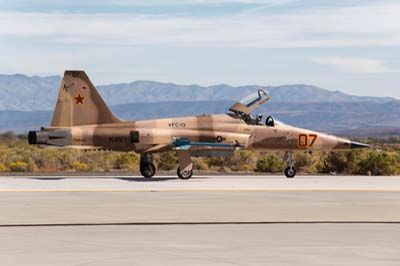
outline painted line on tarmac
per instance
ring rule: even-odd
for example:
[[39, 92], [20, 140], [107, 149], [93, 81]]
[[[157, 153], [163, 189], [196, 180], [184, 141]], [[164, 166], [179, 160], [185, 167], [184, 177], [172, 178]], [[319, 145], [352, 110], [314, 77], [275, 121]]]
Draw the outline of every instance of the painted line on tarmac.
[[[114, 178], [116, 179], [121, 178], [136, 178], [145, 180], [160, 179], [166, 178], [180, 180], [176, 175], [170, 175], [154, 176], [150, 179], [147, 179], [140, 175], [13, 175], [0, 175], [0, 179], [3, 178], [11, 178], [32, 179], [39, 178], [43, 179], [50, 178], [48, 179], [55, 178], [62, 178], [69, 179], [67, 178], [76, 179], [100, 179], [105, 178], [103, 179]], [[192, 177], [192, 179], [213, 178], [253, 178], [251, 177], [258, 178], [285, 178], [287, 177], [276, 175], [197, 175], [199, 176]], [[302, 176], [305, 177], [313, 177], [311, 176]]]
[[269, 188], [267, 189], [0, 189], [0, 193], [108, 193], [117, 193], [140, 192], [160, 192], [169, 193], [173, 192], [177, 193], [194, 192], [388, 192], [399, 193], [400, 189], [362, 189], [364, 188], [356, 189], [328, 189], [330, 188], [324, 189], [325, 188], [317, 189], [273, 189]]
[[302, 225], [325, 224], [371, 224], [384, 225], [382, 224], [400, 225], [400, 221], [350, 221], [320, 220], [318, 221], [241, 221], [202, 221], [172, 222], [115, 222], [93, 223], [41, 223], [19, 224], [0, 224], [0, 228], [19, 227], [72, 227], [95, 226], [162, 226], [185, 225]]

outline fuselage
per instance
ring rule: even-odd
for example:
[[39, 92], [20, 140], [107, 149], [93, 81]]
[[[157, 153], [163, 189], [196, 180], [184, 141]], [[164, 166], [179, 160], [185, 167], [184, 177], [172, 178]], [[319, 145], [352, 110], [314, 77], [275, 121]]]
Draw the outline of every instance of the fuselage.
[[[247, 124], [243, 119], [232, 114], [217, 114], [215, 115], [205, 115], [186, 117], [136, 121], [132, 122], [124, 121], [115, 123], [95, 125], [76, 126], [65, 128], [60, 127], [47, 128], [43, 132], [49, 132], [48, 142], [44, 144], [83, 149], [99, 149], [144, 152], [157, 152], [172, 149], [172, 142], [174, 138], [185, 138], [192, 141], [212, 143], [238, 143], [242, 148], [261, 150], [328, 150], [342, 150], [351, 148], [351, 141], [349, 140], [313, 131], [294, 127], [277, 123], [273, 126]], [[210, 149], [210, 147], [197, 147], [196, 149]], [[212, 147], [211, 149], [228, 149]], [[66, 136], [61, 136], [63, 131]], [[56, 133], [60, 135], [50, 136]]]

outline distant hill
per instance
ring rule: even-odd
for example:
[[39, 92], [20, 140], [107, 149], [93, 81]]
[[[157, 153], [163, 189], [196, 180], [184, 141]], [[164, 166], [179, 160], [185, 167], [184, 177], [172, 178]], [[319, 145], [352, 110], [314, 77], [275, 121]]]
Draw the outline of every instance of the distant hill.
[[196, 85], [191, 85], [187, 86], [168, 83], [163, 83], [148, 81], [136, 81], [128, 84], [116, 84], [105, 86], [99, 86], [100, 91], [111, 105], [139, 102], [158, 102], [181, 101], [216, 101], [229, 100], [234, 101], [242, 98], [262, 88], [269, 92], [272, 98], [271, 102], [293, 103], [342, 102], [364, 102], [383, 103], [396, 100], [392, 98], [366, 97], [353, 96], [338, 91], [334, 92], [309, 85], [288, 85], [273, 87], [253, 85], [235, 87], [223, 84], [207, 87], [203, 87]]
[[[154, 102], [201, 101], [232, 101], [237, 100], [255, 91], [262, 86], [255, 85], [234, 87], [224, 84], [206, 87], [195, 85], [178, 85], [171, 83], [164, 83], [149, 81], [136, 81], [130, 83], [99, 86], [97, 87], [109, 105], [116, 105], [133, 103]], [[41, 77], [35, 76], [31, 77], [19, 74], [14, 75], [0, 75], [0, 110], [28, 111], [53, 110], [62, 77], [57, 76], [45, 77]], [[352, 96], [338, 91], [334, 92], [309, 85], [286, 85], [275, 87], [262, 87], [271, 93], [272, 98], [271, 102], [292, 103], [317, 103], [326, 102], [331, 103], [360, 102], [383, 103], [397, 101], [392, 98], [366, 97]]]
[[396, 136], [396, 137], [400, 136], [400, 127], [369, 127], [365, 128], [359, 128], [350, 130], [346, 130], [338, 132], [337, 133], [338, 135], [343, 136], [348, 136], [361, 138], [370, 137], [389, 137]]
[[19, 74], [13, 75], [0, 75], [0, 110], [22, 110], [26, 111], [37, 110], [49, 110], [53, 108], [61, 81], [61, 78], [57, 76], [47, 77], [40, 77], [36, 76], [30, 77]]

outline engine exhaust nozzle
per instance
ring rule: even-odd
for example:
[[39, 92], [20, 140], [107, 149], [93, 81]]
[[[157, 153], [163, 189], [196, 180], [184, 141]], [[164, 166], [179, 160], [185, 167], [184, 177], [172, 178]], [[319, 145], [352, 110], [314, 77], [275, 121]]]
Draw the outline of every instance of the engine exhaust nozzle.
[[28, 141], [30, 145], [34, 145], [47, 144], [49, 137], [49, 136], [48, 132], [38, 131], [30, 131], [28, 134]]
[[30, 145], [50, 145], [57, 146], [70, 145], [72, 137], [71, 138], [71, 133], [69, 130], [51, 131], [46, 131], [40, 130], [42, 131], [30, 131], [28, 134], [28, 141]]

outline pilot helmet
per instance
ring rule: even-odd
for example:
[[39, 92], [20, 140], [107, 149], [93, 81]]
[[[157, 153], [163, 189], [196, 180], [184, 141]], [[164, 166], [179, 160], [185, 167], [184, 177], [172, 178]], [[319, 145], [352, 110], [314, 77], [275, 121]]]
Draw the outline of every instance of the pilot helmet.
[[257, 114], [256, 118], [260, 120], [262, 119], [262, 114]]

